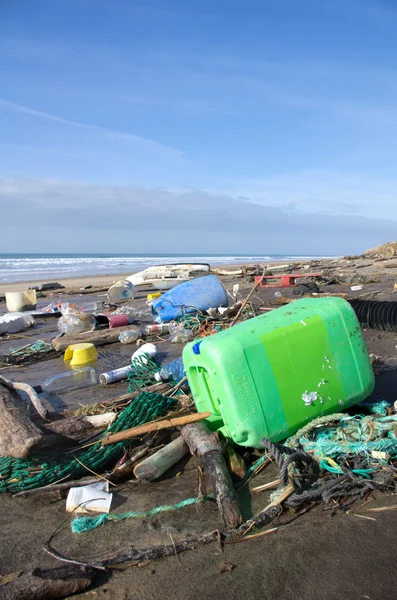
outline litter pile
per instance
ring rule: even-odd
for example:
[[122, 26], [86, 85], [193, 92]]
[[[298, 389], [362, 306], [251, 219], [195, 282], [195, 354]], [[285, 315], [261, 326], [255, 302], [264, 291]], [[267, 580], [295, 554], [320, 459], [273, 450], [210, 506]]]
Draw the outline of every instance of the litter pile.
[[[51, 340], [39, 339], [8, 352], [1, 358], [2, 368], [39, 363], [56, 366], [38, 386], [0, 376], [0, 492], [25, 496], [67, 493], [66, 510], [72, 514], [71, 529], [76, 535], [112, 524], [121, 528], [129, 519], [144, 519], [208, 502], [217, 505], [221, 526], [215, 531], [173, 540], [172, 544], [145, 548], [129, 547], [107, 558], [78, 560], [55, 549], [52, 536], [44, 550], [61, 561], [89, 569], [88, 586], [98, 571], [118, 564], [163, 558], [217, 540], [222, 545], [240, 538], [248, 539], [278, 530], [293, 510], [296, 517], [321, 503], [330, 511], [347, 510], [358, 500], [367, 501], [374, 492], [392, 492], [395, 488], [397, 457], [397, 413], [386, 401], [369, 409], [360, 405], [374, 390], [374, 375], [391, 369], [379, 356], [369, 355], [361, 326], [388, 331], [397, 331], [397, 313], [393, 302], [365, 301], [349, 296], [349, 290], [327, 291], [352, 276], [314, 263], [254, 268], [213, 274], [208, 264], [157, 266], [114, 283], [104, 300], [53, 301], [37, 311], [35, 289], [7, 296], [8, 313], [0, 319], [0, 332], [8, 341], [14, 332], [35, 331], [36, 322], [56, 323], [57, 333]], [[191, 454], [200, 461], [198, 494], [140, 511], [111, 510], [118, 484], [132, 479], [150, 486]], [[55, 413], [46, 400], [54, 396], [74, 394], [76, 390], [96, 400], [74, 412]], [[243, 520], [243, 488], [252, 494], [273, 491], [264, 509]], [[272, 466], [278, 469], [278, 479], [253, 487], [254, 478]], [[160, 291], [147, 294], [144, 306], [139, 288], [150, 285]], [[236, 277], [253, 282], [243, 297]], [[81, 570], [69, 576], [86, 585]], [[43, 284], [42, 290], [58, 289], [59, 284]], [[119, 396], [106, 395], [123, 387]], [[272, 526], [259, 534], [253, 530]], [[261, 295], [268, 293], [265, 307]]]

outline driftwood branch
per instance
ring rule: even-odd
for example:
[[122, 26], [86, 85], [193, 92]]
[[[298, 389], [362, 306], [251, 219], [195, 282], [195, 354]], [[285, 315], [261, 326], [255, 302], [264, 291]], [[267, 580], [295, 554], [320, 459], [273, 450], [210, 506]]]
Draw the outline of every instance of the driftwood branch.
[[205, 423], [196, 423], [184, 426], [181, 432], [183, 438], [189, 447], [191, 453], [201, 458], [204, 466], [206, 476], [209, 480], [212, 486], [221, 516], [227, 529], [234, 529], [241, 525], [243, 521], [236, 493], [234, 489], [230, 474], [228, 470], [223, 456], [224, 446], [221, 442], [217, 433], [210, 432]]
[[45, 407], [35, 391], [29, 384], [11, 381], [0, 374], [0, 384], [4, 385], [6, 388], [11, 389], [17, 391], [21, 391], [25, 392], [28, 396], [31, 402], [36, 409], [38, 413], [43, 419], [48, 420], [48, 411]]
[[51, 546], [52, 537], [43, 549], [53, 557], [61, 561], [100, 569], [105, 569], [115, 565], [133, 561], [138, 562], [168, 557], [205, 544], [219, 540], [230, 540], [238, 538], [245, 534], [250, 529], [256, 527], [262, 527], [271, 523], [280, 516], [283, 510], [282, 506], [279, 504], [275, 506], [271, 505], [267, 507], [257, 515], [244, 523], [239, 527], [235, 529], [222, 531], [217, 530], [181, 540], [168, 545], [155, 546], [150, 548], [138, 548], [135, 546], [128, 547], [110, 558], [91, 562], [75, 561], [71, 558], [62, 554]]
[[236, 322], [240, 316], [243, 310], [247, 304], [254, 293], [261, 284], [263, 280], [266, 270], [266, 265], [263, 270], [262, 276], [260, 280], [259, 279], [257, 283], [255, 283], [253, 287], [243, 302], [238, 312], [234, 318], [231, 324], [232, 327]]
[[14, 389], [8, 389], [0, 384], [0, 421], [1, 425], [0, 434], [0, 456], [11, 456], [17, 458], [26, 458], [33, 451], [40, 447], [43, 440], [43, 434], [32, 422], [29, 417], [26, 404]]
[[41, 569], [37, 568], [14, 579], [0, 586], [0, 600], [50, 600], [58, 598], [62, 598], [79, 593], [87, 588], [93, 583], [96, 573], [94, 569], [85, 567], [66, 566], [49, 569]]
[[42, 430], [45, 434], [57, 434], [74, 440], [93, 429], [105, 429], [114, 421], [117, 416], [116, 413], [112, 412], [108, 413], [89, 416], [84, 416], [64, 418], [49, 422], [40, 426]]

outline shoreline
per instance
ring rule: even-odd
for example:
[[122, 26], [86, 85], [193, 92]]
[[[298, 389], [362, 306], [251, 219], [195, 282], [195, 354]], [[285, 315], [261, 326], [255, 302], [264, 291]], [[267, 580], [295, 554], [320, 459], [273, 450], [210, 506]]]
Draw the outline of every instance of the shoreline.
[[[44, 283], [57, 282], [64, 286], [66, 290], [81, 288], [88, 285], [95, 287], [110, 287], [114, 282], [140, 271], [128, 272], [98, 275], [91, 275], [60, 278], [46, 279], [0, 283], [0, 296], [6, 292], [21, 291]], [[252, 262], [242, 263], [211, 265], [211, 269], [221, 269], [225, 271], [232, 271], [244, 267], [252, 267], [259, 264], [269, 264], [276, 265], [291, 264], [295, 261], [269, 260], [264, 263]], [[57, 291], [61, 292], [63, 290], [49, 290], [49, 292], [53, 292]]]

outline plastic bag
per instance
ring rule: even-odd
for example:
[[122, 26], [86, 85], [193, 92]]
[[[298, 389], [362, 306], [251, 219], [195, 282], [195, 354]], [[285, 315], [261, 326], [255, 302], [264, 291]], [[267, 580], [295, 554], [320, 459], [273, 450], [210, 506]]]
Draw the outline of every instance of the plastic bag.
[[68, 310], [72, 310], [76, 311], [80, 313], [90, 313], [94, 312], [103, 308], [103, 302], [99, 301], [84, 301], [80, 302], [61, 302], [60, 308], [62, 315], [65, 315]]
[[183, 324], [169, 324], [169, 331], [170, 335], [169, 340], [172, 343], [186, 343], [192, 340], [194, 336], [192, 330], [184, 328]]

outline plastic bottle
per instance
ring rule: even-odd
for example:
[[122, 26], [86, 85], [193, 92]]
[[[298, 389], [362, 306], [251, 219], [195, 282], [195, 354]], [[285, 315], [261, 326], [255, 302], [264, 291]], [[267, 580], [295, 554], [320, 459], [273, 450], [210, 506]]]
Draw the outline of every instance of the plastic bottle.
[[156, 355], [157, 349], [155, 345], [149, 343], [141, 346], [138, 350], [134, 352], [131, 358], [131, 365], [117, 369], [104, 373], [99, 376], [99, 380], [102, 385], [106, 385], [121, 381], [127, 378], [129, 374], [134, 372], [134, 360], [139, 359], [143, 361], [141, 362], [145, 362], [145, 357], [152, 358]]
[[70, 335], [80, 333], [86, 331], [94, 330], [96, 325], [96, 321], [94, 317], [90, 314], [83, 313], [76, 311], [72, 309], [68, 309], [64, 315], [58, 320], [58, 329], [61, 333], [70, 334]]
[[145, 355], [149, 357], [149, 358], [153, 358], [157, 353], [157, 349], [155, 345], [151, 343], [148, 343], [144, 344], [137, 350], [133, 353], [131, 358], [132, 364], [136, 358], [145, 356]]
[[123, 344], [128, 344], [136, 342], [142, 335], [142, 332], [139, 330], [127, 330], [121, 332], [119, 337], [119, 341]]
[[165, 364], [159, 372], [155, 374], [156, 381], [167, 381], [171, 378], [176, 382], [181, 381], [186, 375], [183, 362], [182, 357], [180, 357], [170, 362]]
[[50, 393], [57, 393], [63, 391], [67, 391], [90, 386], [95, 385], [98, 381], [96, 373], [94, 369], [90, 367], [83, 368], [63, 373], [47, 378], [45, 382], [40, 386], [33, 387], [38, 394], [44, 391]]
[[169, 326], [169, 330], [170, 336], [169, 340], [173, 343], [186, 343], [191, 341], [194, 337], [193, 333], [191, 329], [185, 329], [183, 325], [178, 323], [174, 324], [171, 323]]
[[22, 312], [12, 312], [14, 313], [9, 313], [4, 315], [3, 318], [4, 322], [11, 319], [12, 321], [14, 317], [22, 317], [24, 321], [26, 327], [30, 327], [34, 325], [35, 323], [34, 317], [29, 313], [27, 311], [26, 313]]
[[164, 332], [168, 332], [169, 328], [168, 324], [154, 324], [150, 325], [146, 325], [145, 330], [146, 335], [159, 335], [163, 333]]

